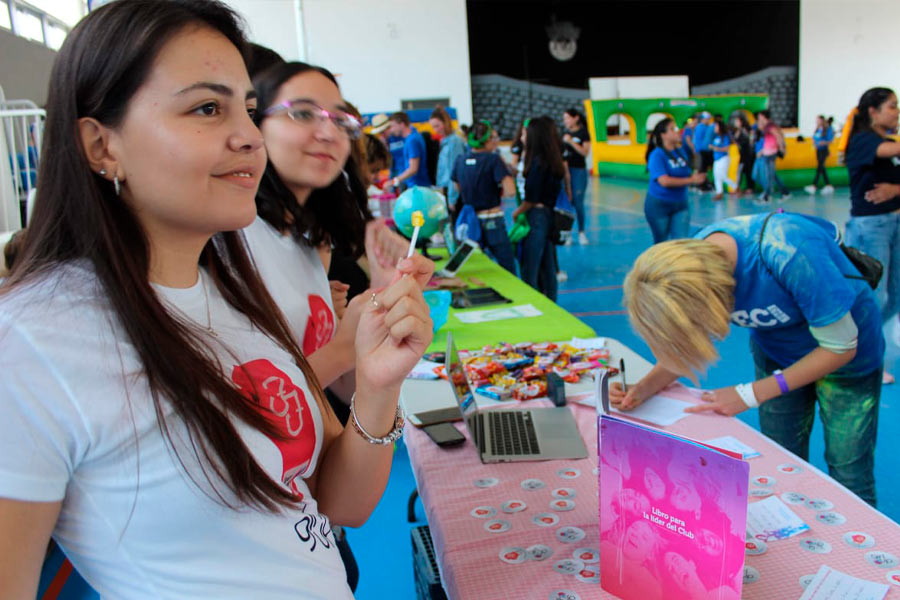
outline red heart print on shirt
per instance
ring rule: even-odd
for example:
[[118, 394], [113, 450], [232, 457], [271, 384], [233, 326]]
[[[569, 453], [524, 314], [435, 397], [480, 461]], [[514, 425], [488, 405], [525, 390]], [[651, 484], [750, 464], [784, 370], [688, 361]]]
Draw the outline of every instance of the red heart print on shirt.
[[329, 342], [335, 330], [335, 322], [333, 313], [324, 299], [312, 293], [308, 298], [310, 313], [303, 339], [302, 349], [305, 356], [309, 356]]
[[271, 439], [282, 455], [282, 483], [290, 486], [296, 493], [300, 493], [292, 483], [297, 474], [304, 472], [310, 465], [316, 445], [316, 435], [311, 411], [303, 390], [293, 383], [290, 377], [266, 359], [258, 359], [234, 367], [232, 374], [232, 380], [246, 397], [251, 399], [265, 417], [273, 423], [278, 430], [286, 439]]

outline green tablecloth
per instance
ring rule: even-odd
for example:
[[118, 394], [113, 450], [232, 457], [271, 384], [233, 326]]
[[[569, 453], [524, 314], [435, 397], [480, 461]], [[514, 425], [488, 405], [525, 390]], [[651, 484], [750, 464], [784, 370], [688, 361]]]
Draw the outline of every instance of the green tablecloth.
[[[492, 287], [504, 296], [513, 300], [512, 304], [487, 306], [459, 310], [451, 308], [448, 320], [435, 334], [429, 351], [442, 351], [446, 349], [447, 333], [451, 331], [457, 348], [471, 349], [502, 342], [515, 343], [529, 341], [534, 342], [564, 340], [573, 337], [595, 337], [595, 332], [587, 325], [498, 265], [481, 252], [475, 252], [456, 275], [474, 287]], [[510, 307], [531, 304], [541, 312], [541, 316], [502, 320], [473, 324], [462, 323], [454, 315], [458, 313], [476, 311], [502, 307]], [[445, 261], [440, 261], [437, 268], [442, 267]], [[483, 281], [483, 286], [471, 279]]]

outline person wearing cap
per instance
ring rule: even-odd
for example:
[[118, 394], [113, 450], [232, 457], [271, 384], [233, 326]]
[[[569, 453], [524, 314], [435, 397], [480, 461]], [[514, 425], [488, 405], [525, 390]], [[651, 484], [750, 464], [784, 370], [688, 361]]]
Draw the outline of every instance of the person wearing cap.
[[412, 126], [408, 116], [402, 110], [392, 114], [389, 118], [388, 132], [392, 135], [403, 139], [403, 151], [401, 171], [390, 181], [394, 188], [402, 187], [431, 186], [426, 159], [426, 148], [424, 139], [417, 129]]
[[637, 259], [622, 288], [631, 323], [658, 360], [649, 374], [625, 391], [620, 384], [609, 389], [611, 402], [624, 411], [635, 407], [684, 375], [693, 379], [718, 357], [715, 342], [728, 336], [732, 324], [750, 329], [750, 348], [755, 366], [755, 380], [703, 393], [703, 403], [685, 410], [689, 412], [714, 412], [730, 416], [758, 406], [761, 432], [806, 461], [817, 404], [825, 435], [825, 456], [830, 475], [874, 507], [875, 503], [874, 455], [885, 345], [879, 308], [872, 290], [836, 242], [836, 225], [815, 217], [787, 212], [733, 217], [708, 226], [691, 239], [669, 241], [652, 246]]
[[[708, 111], [703, 111], [700, 116], [700, 120], [696, 126], [694, 132], [694, 146], [700, 157], [700, 165], [698, 171], [708, 175], [712, 167], [714, 160], [713, 152], [710, 146], [711, 141], [714, 136], [714, 126], [712, 116]], [[708, 178], [701, 186], [704, 191], [708, 191], [712, 189], [711, 183]]]
[[389, 151], [391, 156], [390, 167], [390, 178], [392, 179], [398, 175], [403, 169], [403, 157], [404, 141], [402, 137], [391, 134], [389, 130], [391, 123], [387, 114], [380, 113], [372, 117], [370, 133], [379, 136]]
[[507, 234], [505, 218], [501, 205], [501, 197], [512, 197], [516, 194], [515, 182], [501, 156], [494, 151], [497, 147], [495, 131], [489, 121], [483, 120], [471, 126], [468, 136], [468, 144], [471, 149], [467, 155], [458, 157], [452, 171], [451, 178], [460, 193], [460, 202], [475, 211], [479, 220], [482, 235], [479, 241], [483, 249], [501, 266], [511, 273], [516, 275], [516, 264], [511, 243]]

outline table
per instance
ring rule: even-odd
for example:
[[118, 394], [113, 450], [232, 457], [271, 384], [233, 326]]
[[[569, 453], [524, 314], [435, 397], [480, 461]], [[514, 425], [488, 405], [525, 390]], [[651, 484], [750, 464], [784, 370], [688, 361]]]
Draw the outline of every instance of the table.
[[[575, 590], [582, 598], [615, 598], [595, 584], [586, 584], [552, 570], [553, 561], [570, 555], [576, 546], [599, 548], [596, 414], [593, 408], [570, 405], [589, 451], [589, 458], [580, 460], [482, 465], [471, 442], [452, 449], [440, 449], [422, 432], [408, 425], [405, 431], [412, 467], [428, 521], [444, 586], [450, 599], [519, 598], [547, 599], [555, 589]], [[739, 420], [715, 415], [692, 415], [665, 429], [700, 441], [730, 434], [762, 454], [749, 460], [751, 481], [761, 475], [774, 479], [773, 493], [799, 492], [812, 499], [830, 500], [834, 511], [846, 517], [846, 523], [834, 526], [815, 521], [816, 511], [803, 505], [790, 506], [812, 529], [797, 537], [769, 542], [767, 553], [746, 557], [746, 564], [759, 571], [758, 581], [743, 584], [743, 598], [765, 600], [797, 599], [802, 595], [801, 576], [814, 575], [823, 564], [860, 578], [888, 584], [887, 574], [900, 569], [900, 565], [878, 568], [864, 559], [869, 551], [884, 551], [900, 558], [900, 526], [864, 503], [824, 473], [790, 453]], [[405, 383], [401, 397], [407, 411], [454, 404], [447, 382], [410, 382]], [[558, 513], [559, 525], [539, 529], [530, 521], [535, 514], [549, 511], [550, 491], [563, 486], [577, 490], [575, 510]], [[527, 547], [539, 542], [555, 550], [549, 561], [506, 564], [497, 557], [503, 546]], [[622, 356], [628, 365], [629, 383], [643, 377], [652, 365], [616, 340], [607, 343], [615, 360]], [[485, 531], [485, 520], [470, 515], [477, 506], [491, 506], [512, 525], [508, 531], [494, 534]], [[554, 539], [555, 530], [568, 524], [582, 528], [588, 535], [576, 544], [563, 544]], [[873, 535], [876, 545], [863, 549], [849, 546], [842, 537], [850, 531]], [[828, 554], [813, 554], [801, 548], [800, 539], [819, 538], [832, 546]], [[527, 509], [514, 515], [501, 513], [500, 504], [513, 499], [526, 501]], [[539, 478], [547, 488], [526, 492], [519, 484], [527, 478]], [[476, 478], [499, 478], [499, 484], [485, 489], [474, 486]], [[891, 586], [887, 599], [900, 599], [900, 579]], [[569, 470], [579, 473], [574, 479], [562, 478], [558, 472]], [[550, 405], [545, 399], [528, 403], [535, 406]], [[684, 390], [682, 395], [687, 401], [694, 397]], [[469, 438], [461, 422], [457, 428]], [[479, 398], [479, 406], [492, 403]]]
[[[505, 297], [514, 300], [512, 304], [500, 306], [513, 306], [531, 304], [541, 312], [541, 316], [487, 322], [476, 325], [467, 325], [455, 318], [456, 314], [493, 308], [497, 306], [466, 309], [451, 309], [447, 323], [436, 333], [428, 351], [442, 351], [446, 349], [447, 332], [451, 332], [458, 348], [475, 348], [501, 341], [512, 343], [557, 339], [562, 331], [568, 336], [591, 337], [596, 335], [590, 327], [495, 263], [479, 250], [475, 250], [456, 276], [468, 281], [475, 287], [492, 287]], [[436, 267], [440, 269], [445, 261], [441, 261]]]

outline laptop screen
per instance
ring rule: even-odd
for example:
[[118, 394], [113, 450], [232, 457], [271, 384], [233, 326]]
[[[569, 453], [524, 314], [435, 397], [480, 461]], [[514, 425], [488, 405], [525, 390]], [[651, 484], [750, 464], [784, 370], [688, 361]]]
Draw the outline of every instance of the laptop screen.
[[474, 400], [474, 396], [468, 382], [462, 361], [453, 342], [452, 335], [448, 334], [446, 358], [446, 373], [455, 397], [460, 407], [461, 412], [471, 433], [472, 424], [470, 420], [476, 411], [476, 404]]

